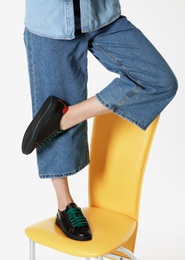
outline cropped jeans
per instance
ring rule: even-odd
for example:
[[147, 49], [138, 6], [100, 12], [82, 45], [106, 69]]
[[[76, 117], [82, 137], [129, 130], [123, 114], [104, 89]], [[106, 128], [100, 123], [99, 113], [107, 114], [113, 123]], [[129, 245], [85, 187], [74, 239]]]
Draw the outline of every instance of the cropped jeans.
[[[142, 129], [145, 130], [150, 124], [161, 112], [173, 98], [177, 90], [177, 80], [169, 66], [156, 49], [142, 33], [139, 29], [129, 22], [125, 16], [121, 16], [118, 20], [103, 28], [89, 33], [82, 33], [77, 30], [75, 39], [71, 40], [59, 40], [38, 36], [25, 29], [24, 37], [27, 54], [31, 92], [33, 113], [34, 116], [48, 96], [53, 95], [60, 98], [69, 105], [73, 105], [87, 99], [87, 52], [90, 51], [106, 69], [118, 75], [109, 85], [99, 91], [96, 95], [97, 99], [112, 112], [133, 123]], [[60, 178], [74, 174], [86, 166], [89, 162], [89, 153], [87, 137], [87, 122], [85, 121], [66, 131], [54, 141], [50, 142], [42, 149], [37, 149], [37, 159], [40, 178]]]

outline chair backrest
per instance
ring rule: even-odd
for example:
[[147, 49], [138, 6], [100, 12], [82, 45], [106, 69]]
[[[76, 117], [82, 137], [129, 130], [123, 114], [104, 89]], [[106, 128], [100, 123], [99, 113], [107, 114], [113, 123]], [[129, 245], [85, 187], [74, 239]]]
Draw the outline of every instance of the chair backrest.
[[122, 213], [138, 221], [140, 200], [143, 176], [151, 145], [158, 121], [159, 117], [157, 117], [149, 127], [144, 131], [138, 127], [131, 123], [112, 113], [94, 118], [91, 142], [89, 173], [89, 205], [93, 207], [97, 207], [110, 210], [115, 212]]
[[144, 172], [150, 149], [157, 124], [158, 118], [144, 131], [131, 123], [112, 113], [105, 115], [96, 117], [94, 120], [91, 143], [90, 155], [89, 178], [89, 193], [90, 205], [93, 206], [102, 208], [125, 214], [138, 221], [140, 197]]

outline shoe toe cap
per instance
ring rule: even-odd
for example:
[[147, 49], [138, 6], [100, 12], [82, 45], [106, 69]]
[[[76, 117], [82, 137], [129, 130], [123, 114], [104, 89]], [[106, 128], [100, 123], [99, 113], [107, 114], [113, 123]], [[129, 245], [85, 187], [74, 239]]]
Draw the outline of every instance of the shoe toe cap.
[[89, 227], [87, 226], [88, 227], [84, 226], [81, 226], [83, 227], [78, 227], [74, 229], [74, 233], [73, 234], [83, 239], [89, 240], [92, 239], [92, 233]]

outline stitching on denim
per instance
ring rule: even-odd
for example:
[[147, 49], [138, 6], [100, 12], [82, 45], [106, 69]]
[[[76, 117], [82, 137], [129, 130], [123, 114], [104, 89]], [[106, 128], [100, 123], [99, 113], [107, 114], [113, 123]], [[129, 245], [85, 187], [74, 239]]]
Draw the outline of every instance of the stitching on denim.
[[118, 109], [118, 105], [120, 105], [124, 103], [128, 100], [135, 94], [140, 91], [141, 91], [142, 87], [138, 81], [133, 77], [129, 70], [125, 67], [113, 56], [108, 53], [105, 49], [100, 46], [94, 41], [93, 40], [94, 45], [108, 57], [113, 61], [125, 71], [127, 75], [128, 76], [135, 81], [138, 85], [138, 86], [131, 91], [121, 100], [115, 105], [114, 106], [110, 106], [99, 94], [96, 95], [98, 99], [102, 101], [106, 107], [107, 107], [115, 113], [120, 116], [135, 124], [141, 128], [141, 129], [145, 130], [147, 128], [144, 126], [136, 120], [128, 116], [123, 113]]
[[70, 172], [63, 173], [49, 174], [50, 173], [46, 174], [47, 173], [43, 174], [41, 173], [40, 171], [39, 176], [41, 179], [56, 178], [60, 178], [69, 176], [73, 175], [77, 173], [87, 166], [90, 162], [88, 159], [85, 163], [76, 169]]
[[124, 70], [129, 76], [131, 74], [129, 70], [124, 66], [120, 63], [122, 62], [120, 62], [112, 55], [108, 52], [102, 47], [94, 41], [91, 42], [101, 51], [108, 57], [113, 61], [119, 66], [124, 69]]
[[116, 104], [119, 105], [120, 105], [124, 103], [128, 100], [134, 95], [137, 93], [142, 89], [140, 88], [142, 87], [138, 86], [135, 88], [126, 95], [121, 101]]
[[66, 36], [56, 36], [52, 35], [52, 36], [48, 34], [42, 33], [36, 31], [31, 29], [26, 25], [26, 29], [30, 31], [30, 32], [34, 34], [42, 37], [47, 38], [58, 40], [71, 40], [75, 38], [75, 37], [74, 35], [68, 36], [70, 35]]
[[132, 123], [133, 123], [139, 127], [143, 130], [146, 130], [146, 127], [140, 123], [136, 120], [124, 114], [119, 110], [118, 109], [115, 113], [120, 116], [124, 118]]
[[113, 61], [120, 67], [124, 70], [125, 74], [135, 82], [137, 83], [139, 87], [143, 88], [140, 81], [135, 78], [130, 70], [129, 70], [118, 60], [112, 55], [108, 52], [102, 47], [94, 41], [92, 43], [101, 51], [108, 57]]
[[70, 20], [68, 15], [69, 13], [69, 0], [66, 0], [66, 25], [67, 35], [69, 31], [69, 22], [70, 24], [69, 20]]
[[[125, 55], [121, 55], [124, 57], [128, 60], [133, 61], [138, 60], [142, 62], [143, 60], [145, 64], [148, 65], [148, 64], [151, 65], [156, 68], [160, 68], [160, 70], [166, 69], [164, 68], [166, 67], [161, 64], [157, 64], [151, 61], [152, 60], [147, 60], [143, 59], [142, 61], [142, 57], [138, 58], [135, 57], [133, 58], [124, 54]], [[124, 43], [124, 48], [131, 49], [133, 48], [130, 45], [126, 44], [125, 45]], [[115, 47], [118, 47], [123, 46], [122, 44], [114, 44]], [[95, 42], [95, 44], [101, 48], [106, 52], [108, 53], [104, 48], [100, 46]], [[110, 47], [112, 46], [111, 44], [107, 44], [106, 42], [106, 46]], [[112, 54], [111, 56], [116, 60], [116, 59]], [[157, 78], [158, 76], [158, 74], [156, 74]], [[123, 65], [120, 62], [121, 66]], [[155, 77], [155, 74], [153, 74], [154, 75]]]
[[99, 93], [97, 94], [96, 95], [97, 99], [114, 113], [129, 121], [133, 123], [139, 127], [144, 130], [146, 130], [146, 127], [142, 124], [136, 120], [124, 114], [124, 113], [114, 106], [114, 108], [112, 105], [112, 107], [103, 99]]
[[35, 72], [35, 65], [34, 50], [32, 40], [32, 36], [33, 36], [28, 30], [28, 52], [30, 68], [30, 78], [31, 86], [32, 98], [32, 102], [34, 106], [34, 113], [38, 110], [37, 105], [37, 78]]
[[[142, 86], [141, 86], [139, 81], [138, 81], [133, 77], [131, 72], [125, 67], [113, 56], [109, 53], [103, 48], [95, 42], [93, 40], [93, 42], [97, 47], [101, 51], [108, 57], [124, 70], [126, 72], [127, 76], [134, 80], [138, 85], [137, 87], [132, 90], [119, 102], [116, 104], [118, 105], [122, 104], [132, 97], [135, 93], [139, 92], [142, 88]], [[116, 109], [116, 105], [115, 104], [115, 109]], [[114, 107], [112, 107], [113, 108], [114, 110]]]

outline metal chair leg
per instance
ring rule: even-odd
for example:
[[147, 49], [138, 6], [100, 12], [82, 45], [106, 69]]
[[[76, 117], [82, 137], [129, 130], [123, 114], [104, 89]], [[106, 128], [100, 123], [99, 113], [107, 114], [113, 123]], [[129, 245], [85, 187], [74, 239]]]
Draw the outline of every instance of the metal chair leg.
[[[103, 258], [104, 257], [100, 256], [95, 259], [99, 260], [103, 260]], [[85, 258], [86, 260], [90, 260], [92, 258]]]
[[30, 239], [29, 242], [29, 260], [35, 260], [35, 242]]
[[[103, 258], [104, 257], [100, 256], [95, 259], [99, 260], [103, 260]], [[85, 260], [90, 260], [92, 258], [87, 258], [86, 256]]]
[[106, 257], [117, 260], [121, 260], [128, 259], [128, 258], [122, 257], [115, 253], [117, 252], [121, 252], [128, 256], [129, 258], [131, 260], [137, 260], [137, 259], [133, 253], [129, 250], [123, 247], [119, 247], [114, 254], [112, 253], [106, 255]]
[[125, 253], [128, 257], [129, 256], [131, 260], [137, 260], [137, 259], [133, 253], [129, 250], [123, 247], [120, 247], [118, 251], [121, 252]]

